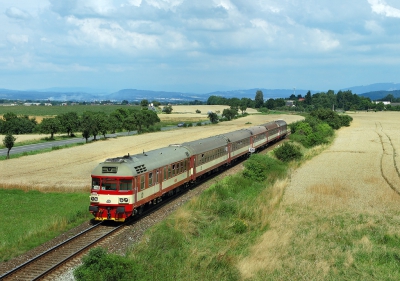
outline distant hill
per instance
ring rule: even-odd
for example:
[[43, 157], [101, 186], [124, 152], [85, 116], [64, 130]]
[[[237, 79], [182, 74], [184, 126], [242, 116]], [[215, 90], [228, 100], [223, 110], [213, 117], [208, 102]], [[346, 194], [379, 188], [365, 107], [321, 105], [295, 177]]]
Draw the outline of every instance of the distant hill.
[[362, 95], [366, 93], [384, 91], [389, 91], [400, 90], [400, 83], [377, 83], [373, 84], [360, 86], [355, 86], [341, 89], [342, 91], [347, 90], [351, 90], [353, 94], [354, 93], [360, 95]]
[[[217, 91], [208, 93], [200, 94], [176, 92], [156, 91], [132, 89], [123, 89], [112, 93], [90, 88], [52, 88], [48, 89], [19, 91], [17, 90], [0, 89], [0, 99], [4, 99], [42, 101], [46, 100], [65, 101], [98, 101], [103, 100], [118, 101], [127, 100], [130, 102], [136, 102], [145, 99], [151, 101], [156, 100], [162, 102], [179, 102], [199, 100], [205, 102], [211, 95], [222, 96], [228, 98], [247, 98], [254, 99], [257, 90], [261, 90], [265, 99], [287, 98], [293, 94], [296, 96], [300, 95], [305, 96], [308, 90], [298, 89], [273, 89], [257, 88], [240, 90], [224, 91]], [[396, 97], [399, 97], [400, 83], [378, 83], [370, 85], [344, 88], [340, 90], [350, 90], [354, 93], [359, 95], [368, 97], [374, 100], [383, 98], [388, 94], [392, 94]], [[320, 91], [310, 90], [312, 94]]]
[[362, 94], [360, 96], [368, 97], [369, 98], [372, 100], [379, 100], [384, 98], [388, 95], [391, 94], [396, 98], [400, 98], [400, 90], [396, 90], [392, 91], [375, 91]]

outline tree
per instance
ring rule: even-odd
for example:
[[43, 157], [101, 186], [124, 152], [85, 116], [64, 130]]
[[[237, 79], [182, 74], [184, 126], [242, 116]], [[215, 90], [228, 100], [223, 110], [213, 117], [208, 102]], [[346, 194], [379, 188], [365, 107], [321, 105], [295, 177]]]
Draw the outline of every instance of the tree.
[[312, 103], [312, 98], [311, 93], [309, 90], [305, 96], [304, 104], [309, 105], [313, 104]]
[[159, 122], [160, 122], [160, 120], [156, 112], [155, 112], [151, 110], [147, 110], [147, 108], [143, 110], [141, 110], [143, 117], [144, 121], [144, 125], [148, 128], [153, 125]]
[[222, 115], [224, 117], [228, 119], [229, 121], [234, 118], [237, 114], [238, 113], [237, 109], [233, 108], [229, 108], [231, 109], [224, 109]]
[[163, 108], [163, 112], [167, 113], [165, 114], [170, 114], [171, 113], [173, 109], [171, 105], [169, 105], [164, 107]]
[[241, 110], [242, 114], [242, 116], [245, 112], [247, 108], [247, 105], [245, 104], [241, 104], [239, 108]]
[[78, 130], [80, 125], [80, 120], [78, 114], [75, 112], [67, 112], [67, 113], [59, 115], [56, 117], [59, 119], [61, 127], [61, 130], [59, 131], [63, 131], [66, 132], [68, 136], [73, 136], [73, 132]]
[[61, 128], [61, 124], [58, 118], [44, 118], [40, 124], [39, 129], [40, 133], [47, 134], [51, 134], [51, 139], [54, 139], [54, 134], [60, 132]]
[[218, 116], [217, 114], [213, 112], [209, 112], [208, 115], [208, 117], [211, 123], [216, 124], [214, 123], [218, 123]]
[[130, 103], [126, 100], [124, 100], [120, 103], [123, 105], [126, 105]]
[[12, 148], [14, 145], [16, 139], [13, 135], [9, 133], [9, 134], [6, 135], [3, 140], [3, 144], [8, 150], [7, 149], [7, 154], [6, 159], [8, 159], [10, 158], [9, 153]]
[[259, 108], [263, 106], [264, 102], [263, 93], [261, 90], [259, 90], [256, 92], [255, 99], [255, 108]]
[[143, 107], [148, 107], [149, 103], [147, 99], [143, 99], [142, 101], [141, 99], [140, 105]]

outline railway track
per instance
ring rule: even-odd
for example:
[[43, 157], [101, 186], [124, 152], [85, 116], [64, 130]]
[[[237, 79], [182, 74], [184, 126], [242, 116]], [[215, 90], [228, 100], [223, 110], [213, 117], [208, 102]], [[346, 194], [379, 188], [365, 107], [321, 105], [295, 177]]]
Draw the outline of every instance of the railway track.
[[[153, 212], [171, 201], [173, 201], [189, 190], [187, 189], [183, 189], [174, 196], [164, 199], [162, 204], [158, 204], [144, 210], [140, 216], [134, 217], [123, 224], [116, 225], [111, 222], [102, 222], [95, 225], [61, 243], [13, 269], [0, 276], [0, 281], [17, 280], [41, 280], [47, 278], [59, 268], [68, 262], [78, 257], [85, 252], [123, 227], [128, 226], [149, 215]], [[213, 177], [218, 175], [223, 171], [219, 171], [211, 176], [200, 180], [193, 186], [190, 189], [194, 188], [213, 178]], [[266, 148], [261, 152], [265, 152], [276, 147], [282, 143], [282, 141], [277, 141]], [[234, 166], [242, 162], [246, 159], [242, 159], [233, 165]]]
[[62, 265], [80, 254], [111, 234], [115, 232], [125, 225], [121, 224], [116, 226], [109, 224], [99, 223], [50, 249], [30, 260], [22, 264], [10, 271], [0, 276], [0, 281], [15, 280], [23, 281], [26, 280], [40, 280]]

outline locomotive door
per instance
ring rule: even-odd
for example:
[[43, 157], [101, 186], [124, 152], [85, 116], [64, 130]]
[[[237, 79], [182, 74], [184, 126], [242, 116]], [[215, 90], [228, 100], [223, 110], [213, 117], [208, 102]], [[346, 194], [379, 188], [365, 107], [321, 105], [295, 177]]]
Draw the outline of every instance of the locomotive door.
[[155, 171], [155, 187], [154, 191], [157, 193], [162, 191], [162, 169], [160, 168], [156, 170]]

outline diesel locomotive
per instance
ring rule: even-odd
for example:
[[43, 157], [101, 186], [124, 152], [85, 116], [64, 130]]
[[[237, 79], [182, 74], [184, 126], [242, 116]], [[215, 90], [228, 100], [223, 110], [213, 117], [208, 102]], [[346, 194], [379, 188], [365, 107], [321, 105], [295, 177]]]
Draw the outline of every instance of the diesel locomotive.
[[95, 220], [112, 220], [122, 222], [128, 218], [137, 214], [141, 214], [146, 205], [159, 203], [163, 198], [190, 186], [199, 179], [228, 166], [240, 158], [246, 157], [255, 152], [280, 139], [284, 138], [287, 134], [287, 124], [283, 119], [227, 133], [179, 144], [172, 144], [166, 147], [144, 152], [140, 154], [130, 155], [107, 159], [94, 168], [91, 175], [92, 180], [89, 211], [93, 214]]

